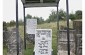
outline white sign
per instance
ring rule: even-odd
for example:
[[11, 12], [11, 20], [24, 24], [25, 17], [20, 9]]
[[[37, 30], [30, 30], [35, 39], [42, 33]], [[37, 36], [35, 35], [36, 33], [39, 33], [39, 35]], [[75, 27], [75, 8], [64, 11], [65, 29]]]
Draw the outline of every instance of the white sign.
[[26, 24], [26, 33], [31, 34], [35, 34], [35, 30], [37, 27], [37, 19], [27, 19]]
[[50, 29], [36, 29], [35, 34], [35, 48], [34, 52], [35, 50], [35, 55], [51, 55], [52, 53], [52, 30]]

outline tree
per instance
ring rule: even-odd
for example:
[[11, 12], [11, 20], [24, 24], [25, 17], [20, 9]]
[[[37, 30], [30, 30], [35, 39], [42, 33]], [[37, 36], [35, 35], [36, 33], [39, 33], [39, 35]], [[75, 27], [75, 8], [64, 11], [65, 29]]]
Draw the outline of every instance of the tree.
[[6, 31], [7, 31], [7, 25], [5, 21], [3, 21], [3, 30]]
[[40, 24], [44, 23], [44, 19], [41, 17], [35, 17], [34, 15], [33, 19], [37, 19], [37, 23]]
[[11, 23], [9, 25], [11, 26], [9, 27], [14, 26], [16, 25], [16, 22], [13, 20], [9, 22]]
[[78, 19], [82, 19], [82, 11], [81, 10], [77, 10], [75, 13], [75, 18]]
[[61, 9], [60, 11], [59, 9], [59, 18], [60, 20], [64, 20], [66, 16], [66, 12], [65, 11]]
[[29, 14], [26, 14], [28, 15], [24, 18], [28, 19], [31, 19], [33, 17]]
[[[47, 18], [46, 22], [56, 22], [57, 20], [57, 11], [52, 10], [50, 15], [48, 19]], [[58, 12], [59, 16], [59, 20], [64, 20], [66, 16], [66, 12], [62, 10], [59, 10], [59, 14]]]
[[75, 14], [70, 14], [69, 17], [69, 19], [74, 20], [75, 18]]
[[52, 10], [48, 20], [48, 22], [52, 21], [56, 21], [57, 20], [56, 17], [57, 19], [56, 11]]

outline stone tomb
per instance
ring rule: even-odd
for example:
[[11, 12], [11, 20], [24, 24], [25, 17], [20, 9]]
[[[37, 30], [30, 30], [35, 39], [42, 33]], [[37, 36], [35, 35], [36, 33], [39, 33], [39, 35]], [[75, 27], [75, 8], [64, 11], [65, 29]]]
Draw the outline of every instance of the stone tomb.
[[26, 33], [31, 34], [35, 34], [35, 30], [37, 27], [37, 19], [27, 19], [26, 24]]
[[[68, 55], [67, 42], [67, 30], [59, 30], [58, 43], [58, 55]], [[76, 44], [75, 39], [76, 38], [75, 34], [75, 30], [70, 30], [70, 55], [75, 55], [76, 47], [75, 49]]]
[[35, 34], [35, 48], [34, 49], [35, 55], [52, 55], [52, 30], [50, 29], [36, 29]]
[[26, 39], [34, 43], [35, 31], [35, 30], [37, 27], [37, 19], [27, 19], [26, 24]]

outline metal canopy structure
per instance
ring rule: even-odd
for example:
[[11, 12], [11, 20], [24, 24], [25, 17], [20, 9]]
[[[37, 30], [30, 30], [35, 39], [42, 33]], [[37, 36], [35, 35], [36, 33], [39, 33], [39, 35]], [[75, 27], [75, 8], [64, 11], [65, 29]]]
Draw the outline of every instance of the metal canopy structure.
[[[24, 47], [26, 50], [26, 25], [25, 12], [25, 8], [34, 7], [57, 7], [57, 27], [58, 25], [57, 30], [58, 28], [57, 34], [59, 30], [59, 20], [58, 13], [59, 1], [61, 0], [21, 0], [23, 4], [23, 9], [24, 23]], [[16, 33], [17, 43], [17, 55], [19, 55], [19, 30], [18, 17], [18, 0], [16, 0], [16, 31], [17, 35]], [[69, 36], [69, 11], [68, 7], [69, 9], [68, 4], [68, 0], [66, 0], [66, 8], [67, 16], [66, 14], [67, 24], [67, 37], [68, 41], [67, 44], [68, 48], [67, 46], [68, 50], [68, 55], [70, 55], [70, 49]]]
[[21, 0], [24, 5], [24, 7], [27, 7], [25, 8], [30, 7], [56, 7], [58, 5], [55, 3], [59, 3], [59, 0]]

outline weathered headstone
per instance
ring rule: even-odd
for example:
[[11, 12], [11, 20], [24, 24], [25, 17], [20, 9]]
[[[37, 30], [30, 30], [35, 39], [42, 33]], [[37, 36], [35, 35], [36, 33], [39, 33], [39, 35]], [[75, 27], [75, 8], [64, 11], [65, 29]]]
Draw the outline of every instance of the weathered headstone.
[[[67, 42], [67, 30], [61, 30], [59, 31], [58, 42], [58, 55], [68, 55]], [[69, 34], [70, 32], [70, 53], [71, 55], [75, 55], [75, 49], [76, 51], [75, 45], [76, 47], [75, 40], [75, 36], [76, 38], [75, 34], [75, 30], [70, 30]]]
[[50, 29], [36, 29], [35, 34], [35, 47], [34, 52], [35, 50], [35, 55], [52, 55], [52, 30]]
[[37, 19], [27, 19], [26, 24], [26, 39], [34, 43], [35, 31], [35, 30], [37, 27]]
[[77, 34], [77, 40], [76, 45], [77, 43], [76, 50], [76, 55], [82, 55], [82, 34]]
[[73, 27], [76, 31], [76, 55], [82, 55], [82, 19], [80, 20], [74, 20], [73, 23]]
[[31, 34], [35, 34], [35, 30], [37, 27], [37, 19], [27, 19], [26, 24], [26, 33]]
[[73, 27], [76, 31], [77, 34], [82, 34], [82, 20], [74, 20], [73, 23]]

